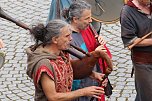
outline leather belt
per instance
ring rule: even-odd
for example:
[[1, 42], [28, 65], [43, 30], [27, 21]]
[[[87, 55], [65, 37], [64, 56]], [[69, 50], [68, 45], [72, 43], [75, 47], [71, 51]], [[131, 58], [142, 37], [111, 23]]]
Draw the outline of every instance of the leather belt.
[[147, 52], [139, 51], [135, 51], [133, 52], [132, 53], [132, 58], [133, 62], [141, 64], [152, 64], [152, 52]]

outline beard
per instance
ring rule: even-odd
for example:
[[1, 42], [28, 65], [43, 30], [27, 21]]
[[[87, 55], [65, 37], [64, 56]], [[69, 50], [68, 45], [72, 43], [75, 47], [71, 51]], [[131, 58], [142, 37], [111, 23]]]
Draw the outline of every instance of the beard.
[[84, 30], [91, 24], [88, 24], [84, 25], [82, 27], [82, 24], [79, 28], [80, 30]]

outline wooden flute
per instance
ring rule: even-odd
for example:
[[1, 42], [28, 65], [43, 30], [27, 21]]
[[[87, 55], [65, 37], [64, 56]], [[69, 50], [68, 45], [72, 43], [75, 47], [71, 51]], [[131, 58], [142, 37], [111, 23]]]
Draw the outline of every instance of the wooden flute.
[[[30, 31], [32, 30], [28, 27], [29, 26], [24, 23], [13, 18], [4, 12], [0, 6], [0, 17], [10, 21], [14, 23], [20, 27], [22, 27], [22, 28]], [[76, 49], [77, 50], [88, 56], [90, 56], [89, 53], [88, 53], [84, 51], [80, 48], [71, 44], [70, 45], [71, 47], [75, 49], [73, 49], [68, 49], [67, 52], [71, 54], [72, 55], [73, 55], [78, 58], [81, 59], [83, 58], [83, 56], [77, 53], [75, 52], [77, 51], [73, 50]]]

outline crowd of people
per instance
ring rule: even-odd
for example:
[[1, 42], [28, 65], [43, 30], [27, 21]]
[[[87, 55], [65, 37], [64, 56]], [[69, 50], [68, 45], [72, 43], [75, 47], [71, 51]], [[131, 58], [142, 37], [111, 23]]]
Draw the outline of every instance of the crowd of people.
[[[107, 78], [102, 83], [100, 88], [99, 86], [100, 82], [101, 82], [108, 67], [103, 57], [107, 57], [108, 60], [111, 61], [111, 54], [106, 46], [106, 42], [104, 41], [103, 37], [94, 32], [93, 26], [91, 24], [92, 21], [91, 16], [91, 5], [84, 1], [75, 1], [70, 4], [69, 8], [64, 11], [63, 16], [65, 20], [53, 19], [47, 21], [47, 25], [40, 24], [32, 29], [31, 33], [34, 37], [36, 43], [27, 49], [28, 59], [28, 63], [27, 74], [33, 79], [36, 91], [35, 92], [35, 100], [63, 101], [71, 100], [76, 101], [89, 101], [93, 97], [95, 97], [94, 101], [105, 101], [104, 88], [107, 84]], [[70, 44], [77, 46], [87, 52], [96, 52], [94, 53], [102, 52], [106, 54], [100, 57], [100, 59], [98, 59], [96, 65], [92, 67], [90, 75], [84, 75], [84, 79], [72, 80], [75, 79], [72, 75], [78, 75], [73, 71], [80, 71], [76, 68], [80, 68], [81, 73], [81, 68], [85, 68], [83, 66], [75, 68], [72, 63], [76, 62], [78, 58], [70, 55], [71, 59], [69, 58], [69, 54], [64, 51], [68, 49]], [[85, 69], [87, 73], [89, 69]], [[111, 68], [110, 72], [113, 70]], [[97, 41], [96, 39], [97, 36]]]
[[[101, 23], [96, 22], [98, 26], [95, 27], [92, 22], [95, 22], [92, 20], [91, 5], [87, 1], [79, 0], [51, 0], [51, 4], [48, 19], [46, 25], [42, 24], [35, 25], [30, 31], [31, 36], [35, 39], [35, 44], [30, 46], [26, 49], [27, 57], [27, 74], [33, 81], [35, 88], [35, 95], [34, 97], [35, 101], [105, 101], [105, 88], [108, 84], [108, 78], [104, 79], [105, 76], [109, 75], [112, 71], [112, 55], [109, 50], [104, 39], [100, 34]], [[135, 76], [135, 88], [137, 93], [136, 96], [135, 101], [151, 101], [152, 85], [151, 75], [152, 69], [152, 40], [151, 35], [143, 39], [143, 35], [144, 36], [152, 31], [152, 4], [151, 0], [125, 0], [125, 4], [122, 8], [120, 15], [121, 33], [121, 37], [125, 48], [135, 44], [131, 49], [131, 58], [133, 65], [133, 72]], [[83, 56], [81, 61], [79, 58], [71, 54], [67, 51], [71, 46], [71, 44], [81, 49], [87, 53], [89, 53], [89, 56]], [[1, 38], [0, 41], [0, 48], [3, 48], [5, 46]], [[93, 66], [88, 65], [85, 62], [87, 61], [92, 62], [89, 64], [94, 64]]]

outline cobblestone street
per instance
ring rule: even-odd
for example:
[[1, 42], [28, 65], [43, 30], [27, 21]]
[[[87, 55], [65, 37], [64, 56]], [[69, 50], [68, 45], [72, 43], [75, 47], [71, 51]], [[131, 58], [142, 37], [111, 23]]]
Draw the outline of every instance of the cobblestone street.
[[[34, 101], [34, 87], [32, 81], [26, 74], [26, 68], [27, 64], [26, 63], [27, 57], [25, 52], [25, 48], [26, 48], [33, 43], [33, 42], [28, 30], [26, 30], [17, 26], [13, 23], [4, 19], [0, 18], [0, 38], [2, 38], [5, 44], [5, 48], [0, 49], [6, 53], [6, 58], [4, 66], [0, 69], [0, 101]], [[134, 101], [136, 92], [135, 90], [134, 83], [134, 78], [131, 78], [130, 75], [132, 67], [132, 63], [130, 59], [130, 52], [128, 49], [124, 49], [120, 36], [120, 24], [118, 21], [117, 23], [111, 24], [102, 24], [102, 28], [101, 33], [104, 37], [108, 44], [107, 45], [111, 51], [111, 52], [113, 56], [112, 60], [113, 60], [115, 66], [114, 71], [110, 74], [109, 78], [113, 87], [114, 87], [112, 96], [109, 98], [107, 98], [107, 101]], [[8, 15], [29, 25], [39, 21], [45, 24], [47, 19], [48, 14], [50, 5], [50, 0], [0, 0], [0, 6]]]

